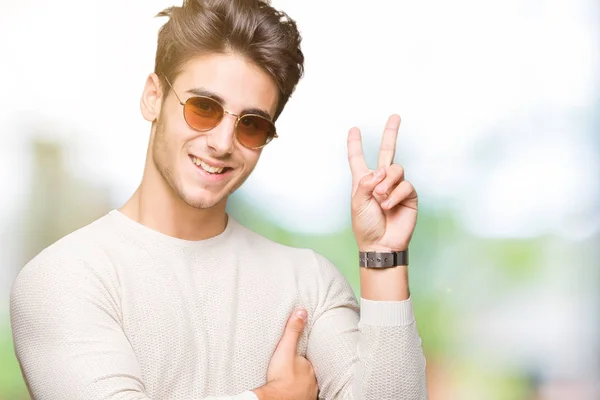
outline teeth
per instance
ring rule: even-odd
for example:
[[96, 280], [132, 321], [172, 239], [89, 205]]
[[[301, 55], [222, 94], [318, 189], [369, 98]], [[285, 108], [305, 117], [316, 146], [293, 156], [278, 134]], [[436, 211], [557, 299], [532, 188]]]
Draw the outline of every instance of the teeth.
[[212, 173], [220, 173], [222, 172], [224, 168], [219, 168], [210, 166], [204, 162], [194, 157], [192, 157], [192, 161], [198, 166], [199, 166], [207, 172]]

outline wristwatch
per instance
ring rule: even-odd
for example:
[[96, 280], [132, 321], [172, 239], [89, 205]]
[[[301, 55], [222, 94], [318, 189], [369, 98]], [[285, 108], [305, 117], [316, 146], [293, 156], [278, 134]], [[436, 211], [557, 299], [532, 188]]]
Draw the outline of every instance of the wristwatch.
[[391, 252], [376, 252], [372, 251], [366, 252], [359, 252], [359, 263], [360, 267], [378, 269], [382, 269], [400, 266], [401, 265], [408, 265], [408, 249], [403, 251]]

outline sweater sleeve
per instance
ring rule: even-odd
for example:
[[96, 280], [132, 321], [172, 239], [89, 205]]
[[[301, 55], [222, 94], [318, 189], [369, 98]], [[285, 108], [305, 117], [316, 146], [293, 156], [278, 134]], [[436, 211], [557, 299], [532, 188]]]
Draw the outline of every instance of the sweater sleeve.
[[[123, 331], [119, 307], [118, 291], [113, 290], [114, 280], [107, 278], [106, 271], [99, 271], [88, 263], [77, 260], [43, 257], [43, 261], [38, 258], [24, 267], [13, 284], [10, 302], [11, 322], [16, 355], [32, 399], [39, 400], [114, 400], [141, 400], [150, 399], [145, 390], [136, 356]], [[209, 397], [204, 400], [257, 400], [256, 395], [251, 390], [234, 396], [222, 397]]]
[[385, 399], [404, 400], [419, 400], [428, 399], [425, 373], [425, 360], [416, 324], [411, 300], [392, 302], [380, 302], [361, 299], [360, 311], [351, 287], [345, 278], [330, 261], [316, 253], [318, 269], [321, 284], [318, 309], [311, 326], [308, 340], [307, 357], [313, 365], [320, 390], [319, 399], [381, 400]]

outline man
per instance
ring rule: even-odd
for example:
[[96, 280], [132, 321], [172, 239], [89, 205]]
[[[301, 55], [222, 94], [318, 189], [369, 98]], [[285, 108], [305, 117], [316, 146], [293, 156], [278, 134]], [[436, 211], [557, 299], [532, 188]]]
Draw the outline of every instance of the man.
[[[158, 15], [171, 17], [159, 32], [155, 70], [146, 80], [141, 100], [142, 116], [152, 124], [144, 174], [140, 186], [125, 205], [49, 246], [24, 267], [15, 281], [11, 295], [11, 317], [16, 353], [33, 399], [236, 399], [285, 400], [326, 399], [423, 399], [427, 397], [424, 359], [409, 296], [406, 251], [417, 220], [417, 195], [398, 165], [392, 164], [400, 117], [391, 116], [384, 131], [377, 171], [370, 171], [364, 161], [359, 130], [352, 128], [347, 141], [353, 179], [352, 202], [353, 229], [361, 252], [371, 251], [362, 262], [360, 322], [358, 304], [347, 281], [327, 259], [308, 249], [296, 249], [274, 243], [244, 228], [226, 214], [227, 197], [252, 173], [264, 146], [277, 137], [274, 124], [304, 71], [299, 34], [293, 21], [260, 0], [186, 0], [181, 7], [171, 7]], [[370, 268], [383, 263], [390, 268]]]

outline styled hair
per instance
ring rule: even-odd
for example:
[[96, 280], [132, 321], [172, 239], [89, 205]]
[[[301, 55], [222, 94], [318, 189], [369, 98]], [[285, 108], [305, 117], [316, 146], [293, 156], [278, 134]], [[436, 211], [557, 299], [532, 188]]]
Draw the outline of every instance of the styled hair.
[[184, 64], [197, 56], [213, 53], [236, 53], [246, 58], [267, 72], [277, 85], [279, 92], [279, 101], [275, 115], [275, 120], [279, 117], [304, 72], [304, 56], [300, 47], [302, 39], [295, 22], [286, 14], [273, 8], [267, 0], [184, 0], [181, 7], [170, 7], [160, 12], [157, 16], [170, 18], [159, 30], [154, 72], [159, 76], [163, 88], [167, 88], [165, 77], [173, 82], [182, 71]]

